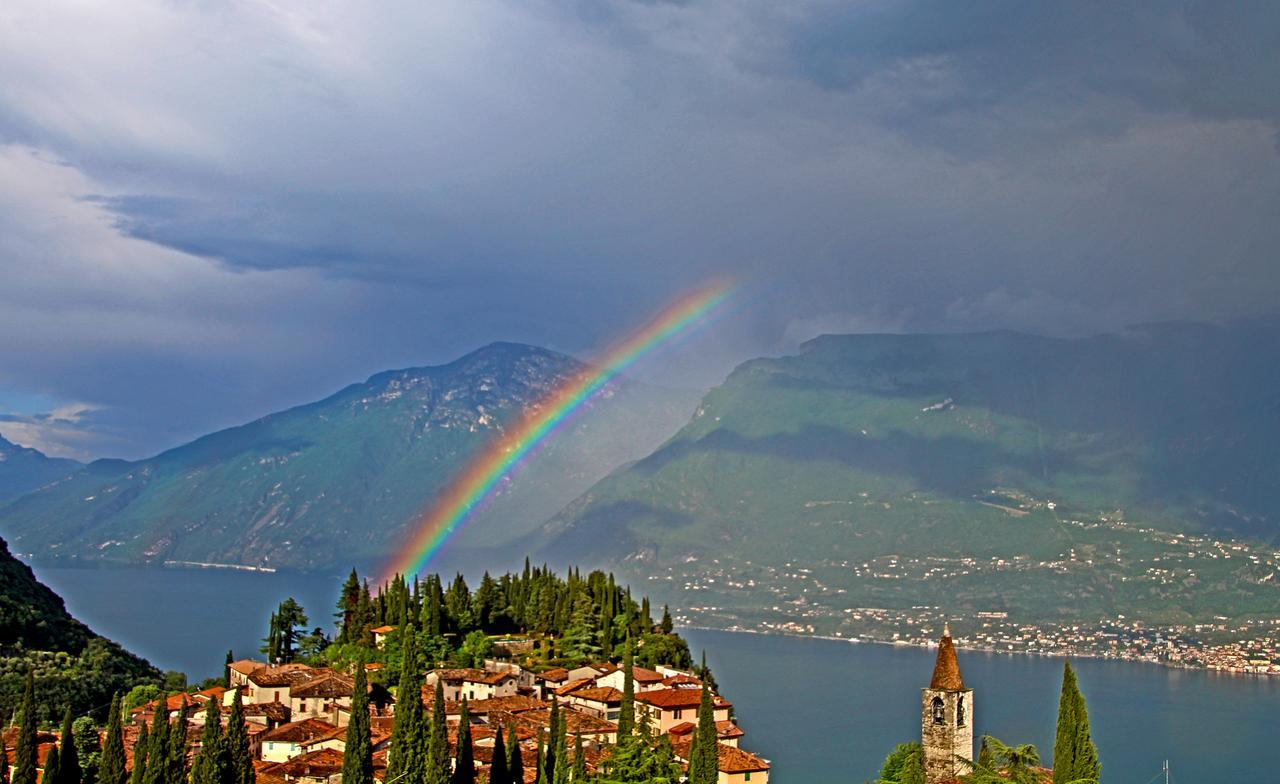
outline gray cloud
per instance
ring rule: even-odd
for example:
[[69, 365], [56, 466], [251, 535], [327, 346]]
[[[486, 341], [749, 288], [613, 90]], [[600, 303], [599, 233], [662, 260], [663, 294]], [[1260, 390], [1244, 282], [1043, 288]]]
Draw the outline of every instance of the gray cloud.
[[0, 318], [18, 339], [0, 349], [0, 385], [102, 407], [93, 417], [121, 438], [111, 449], [134, 454], [321, 393], [380, 368], [442, 359], [490, 339], [520, 339], [587, 354], [683, 288], [724, 273], [748, 282], [752, 301], [684, 354], [674, 352], [648, 371], [658, 379], [708, 383], [736, 358], [784, 348], [819, 328], [970, 329], [1009, 327], [1073, 334], [1163, 318], [1217, 319], [1273, 312], [1280, 285], [1272, 257], [1278, 244], [1280, 20], [1273, 4], [1157, 3], [735, 2], [469, 2], [364, 6], [149, 4], [88, 8], [19, 1], [0, 24], [0, 163], [9, 169], [0, 186], [0, 272], [11, 281]]

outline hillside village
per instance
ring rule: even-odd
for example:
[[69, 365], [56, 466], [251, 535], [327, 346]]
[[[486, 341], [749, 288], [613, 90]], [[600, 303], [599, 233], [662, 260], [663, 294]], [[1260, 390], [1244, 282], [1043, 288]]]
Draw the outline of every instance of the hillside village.
[[[544, 570], [527, 568], [524, 574], [484, 580], [473, 595], [459, 576], [446, 591], [435, 575], [411, 586], [398, 578], [374, 595], [352, 575], [340, 601], [340, 632], [333, 641], [316, 632], [324, 647], [310, 654], [301, 635], [307, 619], [301, 608], [289, 598], [273, 613], [262, 660], [228, 657], [223, 675], [187, 692], [167, 693], [141, 685], [108, 716], [105, 730], [84, 716], [94, 747], [121, 749], [116, 782], [99, 776], [95, 784], [205, 784], [198, 771], [204, 759], [234, 746], [240, 756], [223, 769], [253, 771], [238, 784], [340, 784], [351, 761], [352, 727], [369, 734], [354, 753], [371, 764], [357, 784], [394, 783], [415, 765], [440, 772], [454, 784], [553, 784], [616, 780], [615, 770], [626, 755], [655, 756], [672, 772], [688, 770], [690, 781], [768, 784], [771, 763], [741, 746], [745, 733], [706, 665], [694, 667], [685, 642], [671, 629], [669, 613], [655, 625], [646, 600], [639, 604], [608, 575], [571, 573], [563, 580]], [[37, 778], [24, 784], [68, 784], [43, 777], [48, 760], [56, 755], [72, 725], [68, 708], [62, 731], [6, 736], [4, 749], [15, 770], [20, 749], [35, 749]], [[164, 733], [167, 774], [152, 773], [146, 754], [156, 755], [158, 733]], [[437, 739], [431, 757], [417, 756], [426, 733]], [[15, 725], [30, 727], [34, 710], [25, 707]], [[529, 633], [512, 632], [517, 620], [529, 622]], [[549, 768], [553, 755], [574, 769]], [[72, 732], [76, 746], [84, 745], [79, 723]]]
[[[355, 681], [349, 675], [301, 664], [272, 665], [256, 660], [239, 660], [228, 665], [228, 687], [215, 687], [151, 702], [133, 709], [126, 730], [126, 748], [131, 748], [141, 731], [162, 708], [174, 722], [183, 714], [193, 758], [197, 751], [208, 700], [218, 701], [225, 722], [236, 691], [241, 695], [258, 784], [339, 784]], [[456, 757], [457, 732], [464, 700], [468, 709], [479, 780], [486, 781], [497, 734], [513, 727], [522, 747], [523, 780], [529, 784], [537, 780], [538, 742], [546, 733], [554, 703], [565, 719], [570, 738], [582, 737], [588, 770], [594, 772], [617, 738], [625, 675], [619, 665], [603, 663], [536, 673], [509, 662], [486, 660], [483, 668], [433, 669], [425, 673], [421, 699], [428, 710], [432, 709], [437, 681], [443, 685], [451, 753]], [[678, 760], [687, 764], [703, 683], [692, 674], [667, 667], [652, 670], [637, 666], [633, 667], [636, 720], [669, 737]], [[770, 762], [740, 747], [744, 732], [732, 719], [730, 701], [716, 694], [713, 708], [719, 737], [720, 783], [768, 784]], [[383, 780], [397, 700], [388, 689], [372, 683], [370, 690], [370, 722], [376, 779]]]

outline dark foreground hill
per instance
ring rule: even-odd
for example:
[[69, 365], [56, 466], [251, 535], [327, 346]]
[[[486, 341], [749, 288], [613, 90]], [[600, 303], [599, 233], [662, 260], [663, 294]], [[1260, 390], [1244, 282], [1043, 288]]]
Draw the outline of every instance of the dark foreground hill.
[[1280, 330], [1269, 323], [1228, 327], [1154, 325], [1087, 339], [1066, 340], [1014, 334], [824, 336], [794, 356], [748, 361], [706, 396], [691, 422], [652, 454], [604, 479], [563, 511], [543, 531], [543, 553], [552, 558], [591, 562], [628, 561], [655, 578], [707, 590], [706, 603], [804, 606], [820, 594], [839, 607], [933, 604], [1054, 616], [1147, 609], [1174, 618], [1274, 610], [1280, 593], [1267, 573], [1267, 560], [1194, 558], [1205, 546], [1167, 538], [1181, 532], [1276, 543], [1280, 525]]
[[[69, 560], [137, 563], [192, 562], [314, 569], [380, 561], [405, 540], [410, 520], [476, 450], [484, 447], [505, 426], [584, 366], [572, 357], [529, 346], [496, 343], [446, 365], [383, 372], [327, 398], [210, 435], [141, 462], [97, 461], [71, 476], [0, 509], [0, 527], [18, 552]], [[454, 539], [453, 548], [498, 547], [528, 533], [614, 467], [648, 453], [689, 418], [699, 395], [622, 381], [568, 423]]]
[[0, 436], [0, 505], [72, 473], [80, 468], [81, 464], [73, 460], [61, 458], [51, 458], [34, 449], [21, 447]]
[[0, 539], [0, 715], [11, 716], [21, 696], [23, 680], [28, 669], [35, 668], [37, 684], [37, 704], [50, 713], [44, 717], [56, 721], [67, 704], [77, 713], [95, 710], [109, 702], [113, 693], [127, 690], [140, 683], [159, 683], [160, 673], [147, 662], [125, 651], [118, 644], [97, 635], [67, 612], [61, 598], [35, 578], [30, 568], [13, 557], [4, 541]]

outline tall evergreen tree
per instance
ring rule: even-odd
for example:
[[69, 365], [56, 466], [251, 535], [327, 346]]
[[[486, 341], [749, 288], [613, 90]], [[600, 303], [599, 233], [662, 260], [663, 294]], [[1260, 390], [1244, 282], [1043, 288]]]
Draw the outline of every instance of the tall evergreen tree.
[[359, 595], [361, 584], [354, 567], [342, 587], [337, 607], [336, 619], [339, 626], [337, 642], [341, 644], [358, 642], [359, 635], [357, 631], [353, 636], [353, 620], [356, 614], [359, 603]]
[[507, 755], [502, 728], [498, 727], [495, 732], [493, 755], [489, 773], [489, 784], [511, 784], [507, 766]]
[[200, 744], [200, 749], [192, 763], [191, 778], [192, 784], [220, 784], [226, 774], [224, 769], [227, 759], [221, 723], [221, 714], [217, 699], [211, 699], [207, 702]]
[[585, 784], [588, 777], [586, 762], [583, 746], [582, 736], [579, 734], [575, 736], [574, 756], [571, 774], [571, 781], [575, 784]]
[[114, 694], [112, 701], [98, 771], [97, 784], [125, 784], [125, 754], [121, 724], [121, 704], [119, 694]]
[[133, 745], [133, 764], [129, 779], [130, 784], [143, 784], [146, 779], [149, 760], [150, 745], [148, 728], [144, 724], [140, 729], [139, 734]]
[[539, 769], [545, 784], [554, 784], [554, 777], [556, 762], [559, 733], [560, 711], [557, 698], [552, 696], [547, 733], [547, 737], [545, 749], [542, 754], [542, 760]]
[[631, 636], [628, 632], [625, 642], [625, 651], [623, 661], [624, 680], [623, 691], [618, 722], [618, 738], [632, 735], [635, 725], [634, 670], [634, 648]]
[[523, 780], [523, 755], [514, 722], [509, 727], [507, 740], [508, 756], [507, 770], [508, 774], [508, 781], [514, 784], [521, 784]]
[[29, 669], [25, 681], [23, 695], [17, 720], [18, 731], [15, 746], [15, 765], [11, 775], [11, 784], [36, 784], [38, 759], [35, 709], [34, 702], [34, 672]]
[[355, 674], [349, 722], [346, 733], [346, 742], [343, 754], [342, 784], [374, 784], [370, 724], [368, 690], [364, 662], [357, 660], [355, 667]]
[[387, 782], [404, 775], [405, 784], [419, 784], [426, 776], [423, 766], [426, 728], [421, 693], [421, 682], [417, 662], [416, 637], [411, 626], [407, 626], [403, 635], [402, 661], [397, 693], [397, 707], [394, 715], [387, 771], [385, 775]]
[[567, 735], [567, 716], [561, 711], [552, 742], [554, 750], [554, 764], [550, 766], [553, 784], [569, 784], [571, 764], [568, 758]]
[[1078, 687], [1077, 679], [1069, 660], [1065, 660], [1053, 756], [1053, 778], [1054, 784], [1082, 781], [1097, 781], [1100, 776], [1100, 764], [1095, 746], [1092, 740], [1085, 701]]
[[41, 781], [48, 782], [56, 779], [59, 774], [59, 769], [60, 765], [58, 744], [55, 743], [47, 752], [41, 776]]
[[241, 690], [236, 689], [229, 714], [224, 741], [226, 753], [226, 762], [224, 784], [255, 784], [256, 778], [246, 725], [242, 701]]
[[170, 784], [169, 773], [169, 739], [170, 729], [166, 707], [167, 697], [163, 693], [157, 700], [159, 706], [155, 712], [150, 727], [147, 749], [147, 765], [141, 784]]
[[59, 769], [57, 777], [49, 777], [46, 770], [46, 776], [44, 780], [50, 784], [82, 784], [82, 771], [80, 766], [78, 749], [75, 740], [72, 712], [69, 705], [64, 713], [60, 734], [60, 744]]
[[231, 671], [230, 666], [234, 661], [234, 657], [233, 650], [229, 649], [226, 654], [222, 683], [223, 689], [229, 689], [231, 685]]
[[168, 784], [182, 784], [186, 781], [187, 753], [187, 733], [189, 709], [184, 695], [176, 717], [169, 729], [169, 741], [166, 758], [166, 768], [165, 779]]
[[451, 780], [452, 784], [475, 784], [476, 774], [468, 701], [464, 698], [462, 704], [456, 742], [455, 763]]
[[425, 760], [425, 784], [449, 784], [451, 772], [451, 759], [448, 746], [447, 723], [442, 679], [436, 679], [432, 716], [428, 730]]
[[715, 723], [712, 697], [708, 685], [704, 682], [702, 689], [696, 730], [690, 754], [689, 767], [689, 784], [717, 784], [719, 773], [719, 762], [718, 735]]

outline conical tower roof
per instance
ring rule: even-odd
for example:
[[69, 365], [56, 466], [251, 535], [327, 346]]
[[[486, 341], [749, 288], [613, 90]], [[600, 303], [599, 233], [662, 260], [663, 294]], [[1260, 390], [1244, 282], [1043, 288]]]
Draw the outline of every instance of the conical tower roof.
[[959, 691], [965, 689], [955, 650], [948, 627], [944, 627], [943, 635], [939, 643], [936, 661], [930, 685], [931, 689], [950, 691]]

